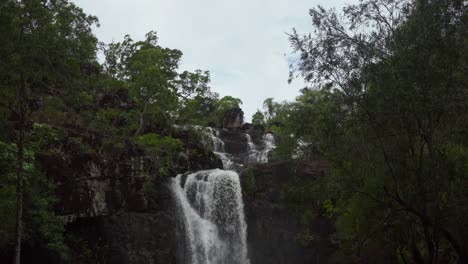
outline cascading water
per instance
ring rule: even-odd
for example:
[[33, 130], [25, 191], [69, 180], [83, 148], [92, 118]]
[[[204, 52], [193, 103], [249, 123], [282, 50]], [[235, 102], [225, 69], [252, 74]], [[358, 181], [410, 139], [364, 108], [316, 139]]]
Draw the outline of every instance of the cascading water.
[[274, 136], [270, 133], [266, 133], [262, 138], [264, 146], [263, 150], [257, 150], [251, 140], [250, 136], [247, 133], [247, 139], [249, 146], [253, 145], [254, 148], [249, 147], [249, 158], [248, 162], [251, 163], [268, 163], [268, 156], [271, 151], [275, 148], [276, 148]]
[[210, 127], [202, 128], [204, 127], [195, 127], [200, 131], [202, 131], [204, 143], [213, 150], [213, 153], [222, 161], [223, 167], [223, 168], [227, 170], [231, 170], [235, 168], [235, 165], [230, 154], [225, 152], [223, 139], [222, 141], [219, 134], [219, 131]]
[[219, 131], [210, 127], [207, 127], [207, 134], [206, 134], [210, 139], [212, 143], [213, 149], [216, 152], [224, 152], [224, 142], [220, 139], [219, 135]]
[[[177, 205], [178, 217], [178, 232], [184, 238], [180, 240], [180, 251], [178, 263], [185, 264], [250, 264], [247, 254], [246, 235], [247, 226], [245, 221], [239, 176], [235, 171], [248, 163], [267, 163], [269, 153], [276, 147], [273, 134], [265, 134], [262, 138], [262, 144], [256, 147], [249, 134], [244, 134], [248, 145], [245, 151], [227, 153], [226, 149], [233, 149], [232, 145], [228, 145], [225, 150], [225, 142], [221, 139], [229, 139], [229, 133], [221, 135], [220, 130], [208, 127], [190, 126], [201, 134], [202, 141], [205, 147], [213, 151], [222, 161], [224, 170], [219, 169], [200, 171], [193, 173], [178, 176], [172, 179], [171, 186]], [[231, 139], [227, 144], [233, 144]]]
[[249, 264], [250, 262], [247, 256], [246, 227], [239, 175], [235, 172], [216, 169], [196, 172], [185, 176], [179, 175], [172, 180], [171, 186], [179, 208], [179, 212], [184, 231], [185, 248], [184, 257], [184, 264]]
[[248, 148], [249, 152], [251, 151], [255, 151], [256, 149], [256, 147], [252, 140], [250, 135], [249, 134], [245, 134], [246, 136], [247, 141], [248, 145]]

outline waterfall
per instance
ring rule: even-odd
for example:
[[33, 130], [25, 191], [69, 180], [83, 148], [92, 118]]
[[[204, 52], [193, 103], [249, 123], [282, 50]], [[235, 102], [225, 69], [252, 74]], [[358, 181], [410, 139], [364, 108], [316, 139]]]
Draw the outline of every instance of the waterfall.
[[245, 134], [246, 136], [247, 141], [248, 145], [249, 152], [250, 151], [254, 151], [256, 150], [256, 146], [255, 145], [252, 141], [251, 136], [249, 134]]
[[191, 126], [187, 125], [183, 126], [175, 126], [176, 128], [183, 129], [193, 129], [201, 135], [201, 141], [206, 148], [212, 150], [215, 155], [222, 161], [223, 169], [228, 170], [238, 170], [247, 164], [258, 163], [269, 163], [269, 155], [274, 148], [276, 148], [274, 135], [270, 133], [263, 135], [261, 144], [257, 145], [253, 142], [251, 136], [247, 133], [241, 133], [245, 136], [247, 143], [247, 152], [238, 154], [234, 156], [226, 151], [225, 144], [222, 138], [220, 130], [212, 127], [204, 127], [196, 125]]
[[247, 256], [246, 231], [247, 228], [244, 215], [240, 181], [237, 172], [215, 169], [192, 173], [187, 175], [179, 175], [171, 181], [171, 185], [179, 210], [179, 219], [183, 219], [185, 250], [185, 264], [249, 264], [250, 262]]
[[228, 136], [232, 136], [232, 132], [226, 132], [213, 128], [197, 126], [192, 126], [201, 136], [201, 140], [204, 146], [212, 151], [222, 161], [224, 170], [217, 169], [200, 171], [177, 176], [171, 180], [171, 187], [177, 206], [177, 228], [179, 236], [179, 256], [178, 263], [187, 264], [250, 264], [247, 252], [246, 236], [247, 228], [245, 220], [239, 175], [235, 171], [249, 163], [267, 163], [269, 154], [276, 146], [274, 137], [271, 133], [263, 135], [261, 144], [256, 145], [248, 133], [244, 133], [246, 141], [241, 141], [240, 145], [247, 142], [247, 146], [243, 145], [239, 146]]
[[227, 170], [234, 170], [236, 167], [235, 163], [232, 160], [233, 158], [231, 154], [225, 152], [224, 143], [222, 139], [220, 138], [219, 131], [213, 128], [209, 127], [205, 127], [195, 126], [197, 130], [202, 132], [202, 138], [204, 145], [211, 149], [216, 156], [222, 161], [223, 168]]
[[232, 160], [232, 155], [228, 154], [228, 153], [213, 151], [214, 154], [222, 161], [223, 167], [224, 169], [229, 170], [234, 170], [235, 168], [235, 164]]
[[[262, 136], [262, 138], [264, 146], [263, 150], [258, 150], [256, 149], [254, 144], [253, 143], [251, 144], [255, 147], [254, 148], [250, 148], [249, 153], [249, 157], [248, 162], [251, 163], [268, 163], [268, 156], [271, 151], [275, 148], [276, 148], [275, 141], [273, 134], [269, 133], [268, 133]], [[251, 139], [249, 135], [247, 138], [250, 147], [251, 141]]]
[[208, 127], [206, 128], [208, 133], [207, 134], [208, 136], [211, 140], [214, 152], [224, 152], [224, 142], [220, 139], [219, 135], [219, 131], [210, 127]]

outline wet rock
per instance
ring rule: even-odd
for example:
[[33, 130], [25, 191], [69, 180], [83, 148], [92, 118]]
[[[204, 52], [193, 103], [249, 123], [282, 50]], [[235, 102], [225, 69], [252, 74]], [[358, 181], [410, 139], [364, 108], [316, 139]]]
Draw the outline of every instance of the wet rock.
[[259, 145], [262, 144], [262, 138], [266, 131], [264, 126], [256, 124], [251, 126], [250, 127], [246, 132], [247, 133], [250, 135], [255, 144]]
[[221, 139], [224, 143], [224, 151], [236, 157], [243, 155], [244, 155], [248, 152], [248, 148], [247, 139], [245, 135], [245, 134], [233, 131], [225, 130], [220, 130], [220, 137]]
[[253, 124], [249, 123], [244, 123], [241, 128], [241, 131], [245, 133], [246, 133], [252, 128]]
[[187, 171], [193, 171], [198, 170], [218, 168], [222, 168], [222, 163], [220, 159], [211, 151], [204, 147], [203, 143], [200, 140], [199, 136], [192, 131], [188, 129], [180, 129], [173, 132], [172, 137], [179, 139], [183, 142], [187, 152], [182, 154], [185, 158], [182, 164], [175, 164], [177, 168], [177, 174], [181, 173], [185, 173]]

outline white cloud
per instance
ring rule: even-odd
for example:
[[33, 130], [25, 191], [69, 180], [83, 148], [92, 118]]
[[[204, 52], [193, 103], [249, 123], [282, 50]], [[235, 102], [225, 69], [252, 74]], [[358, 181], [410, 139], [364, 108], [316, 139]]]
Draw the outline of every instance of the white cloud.
[[308, 9], [319, 4], [324, 6], [341, 8], [347, 1], [313, 0], [240, 0], [234, 1], [217, 0], [73, 0], [77, 5], [83, 8], [86, 13], [98, 16], [101, 26], [95, 32], [99, 39], [104, 42], [119, 41], [128, 33], [135, 39], [142, 39], [147, 31], [156, 30], [162, 46], [179, 49], [184, 53], [181, 69], [186, 70], [210, 70], [212, 78], [211, 88], [222, 96], [229, 95], [241, 98], [244, 103], [242, 107], [248, 120], [257, 108], [261, 108], [264, 98], [272, 97], [279, 101], [294, 99], [303, 84], [299, 79], [288, 85], [288, 57], [291, 53], [286, 33], [295, 27], [307, 33], [309, 22]]

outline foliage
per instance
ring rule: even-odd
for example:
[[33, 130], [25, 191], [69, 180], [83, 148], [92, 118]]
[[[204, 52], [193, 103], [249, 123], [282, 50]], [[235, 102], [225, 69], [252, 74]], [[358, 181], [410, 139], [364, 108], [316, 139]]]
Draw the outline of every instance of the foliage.
[[217, 120], [214, 114], [216, 109], [216, 105], [218, 100], [218, 94], [209, 92], [204, 95], [198, 95], [190, 99], [185, 100], [183, 107], [179, 111], [179, 115], [178, 120], [182, 123], [196, 125], [207, 126], [211, 124], [217, 124]]
[[[144, 40], [135, 41], [126, 35], [122, 41], [105, 45], [98, 42], [92, 31], [92, 26], [99, 26], [97, 18], [84, 13], [82, 9], [67, 0], [41, 0], [19, 1], [5, 0], [0, 5], [0, 36], [7, 41], [0, 42], [0, 174], [0, 219], [3, 224], [0, 228], [0, 253], [9, 255], [14, 241], [15, 217], [16, 201], [15, 197], [23, 197], [23, 236], [22, 243], [34, 250], [43, 250], [58, 256], [65, 262], [75, 243], [72, 238], [68, 248], [63, 239], [64, 228], [62, 219], [54, 211], [55, 200], [53, 182], [48, 182], [46, 173], [50, 168], [40, 168], [36, 161], [39, 153], [60, 153], [65, 157], [90, 156], [105, 160], [108, 165], [122, 160], [128, 152], [138, 152], [145, 157], [144, 172], [152, 175], [149, 180], [157, 177], [170, 175], [177, 164], [184, 147], [180, 140], [167, 136], [173, 134], [173, 124], [178, 120], [187, 124], [219, 124], [226, 108], [242, 104], [238, 98], [226, 97], [220, 100], [218, 95], [209, 90], [210, 73], [206, 71], [179, 71], [182, 51], [160, 46], [155, 31], [150, 31]], [[96, 55], [99, 48], [104, 52], [105, 61], [101, 66]]]
[[[91, 33], [91, 26], [98, 21], [95, 17], [84, 14], [81, 9], [65, 0], [56, 1], [28, 1], [24, 2], [8, 1], [0, 6], [2, 25], [0, 35], [10, 41], [5, 41], [0, 44], [0, 57], [2, 57], [2, 64], [0, 64], [0, 87], [1, 95], [0, 102], [4, 107], [17, 113], [37, 110], [37, 100], [49, 93], [52, 93], [63, 88], [63, 84], [67, 83], [68, 87], [80, 84], [70, 82], [81, 73], [80, 67], [86, 63], [93, 63], [95, 56], [96, 39]], [[63, 99], [67, 100], [73, 97], [79, 89], [70, 89], [68, 93], [64, 93]]]
[[122, 42], [110, 44], [105, 51], [106, 61], [104, 68], [106, 73], [117, 80], [125, 83], [124, 87], [129, 91], [131, 99], [136, 103], [139, 122], [133, 136], [143, 133], [146, 125], [152, 123], [171, 123], [175, 115], [184, 121], [198, 121], [208, 112], [212, 111], [211, 101], [217, 99], [217, 95], [211, 92], [208, 85], [210, 81], [210, 75], [208, 71], [197, 70], [193, 72], [185, 71], [181, 73], [177, 72], [182, 54], [180, 50], [159, 47], [156, 32], [152, 31], [146, 34], [146, 40], [134, 42], [127, 34]]
[[263, 113], [259, 110], [257, 110], [252, 116], [252, 124], [257, 125], [265, 125], [265, 118]]
[[179, 158], [179, 154], [183, 149], [184, 143], [178, 139], [175, 139], [169, 136], [161, 137], [160, 135], [152, 133], [148, 133], [138, 137], [135, 140], [136, 143], [145, 150], [146, 156], [149, 161], [146, 166], [145, 170], [149, 173], [155, 172], [159, 175], [164, 176], [170, 176], [169, 172], [172, 167], [173, 163]]
[[237, 98], [230, 96], [225, 96], [216, 102], [214, 114], [216, 118], [218, 126], [219, 127], [221, 127], [222, 122], [225, 112], [233, 108], [239, 107], [242, 103], [242, 101], [238, 98]]
[[368, 0], [343, 8], [343, 16], [321, 7], [310, 10], [315, 34], [299, 35], [295, 30], [290, 36], [291, 45], [300, 56], [299, 61], [292, 65], [291, 77], [295, 77], [297, 72], [319, 90], [306, 89], [296, 102], [290, 130], [312, 143], [312, 151], [335, 162], [334, 170], [322, 184], [327, 190], [328, 197], [322, 197], [326, 211], [338, 217], [336, 227], [340, 245], [337, 261], [341, 263], [383, 263], [387, 260], [398, 260], [403, 263], [463, 263], [468, 259], [462, 247], [467, 241], [463, 234], [468, 234], [462, 217], [467, 213], [466, 198], [466, 165], [462, 165], [467, 149], [467, 104], [468, 82], [466, 75], [467, 31], [467, 6], [460, 1], [429, 0], [413, 1], [380, 1]]
[[250, 194], [255, 194], [256, 190], [257, 190], [255, 178], [255, 174], [254, 169], [249, 167], [249, 169], [248, 167], [245, 174], [246, 178], [245, 180], [246, 186], [245, 184], [246, 190], [246, 192]]
[[223, 118], [226, 111], [233, 108], [238, 107], [243, 103], [239, 98], [235, 98], [231, 96], [226, 96], [220, 99], [218, 98], [218, 94], [207, 91], [204, 95], [198, 95], [191, 99], [186, 101], [185, 105], [180, 111], [179, 121], [188, 124], [206, 126], [210, 126], [221, 127]]
[[[54, 94], [61, 94], [60, 100], [49, 108], [59, 107], [65, 102], [76, 106], [75, 98], [81, 92], [79, 79], [84, 65], [92, 65], [95, 61], [95, 51], [97, 40], [91, 32], [91, 26], [97, 23], [97, 18], [85, 14], [82, 10], [66, 0], [48, 1], [32, 0], [34, 1], [3, 1], [0, 7], [0, 34], [3, 39], [9, 39], [0, 43], [0, 103], [2, 122], [5, 128], [7, 136], [1, 137], [6, 140], [15, 142], [17, 160], [16, 165], [16, 194], [17, 199], [16, 210], [16, 221], [14, 263], [20, 263], [22, 235], [29, 235], [27, 226], [48, 213], [41, 213], [48, 210], [49, 205], [47, 201], [40, 204], [34, 204], [35, 210], [27, 204], [29, 195], [34, 193], [34, 188], [29, 183], [40, 173], [35, 173], [35, 168], [29, 157], [34, 156], [34, 148], [28, 145], [28, 134], [32, 131], [33, 117], [40, 109], [42, 101]], [[57, 240], [47, 234], [49, 228], [37, 230], [38, 237], [46, 238], [51, 249], [59, 251], [64, 248], [51, 240]], [[42, 226], [46, 222], [51, 222], [51, 226], [55, 226], [52, 216], [37, 226]], [[39, 213], [28, 220], [28, 216], [34, 210]], [[34, 201], [41, 201], [35, 197]]]
[[[61, 217], [54, 214], [53, 207], [56, 201], [53, 191], [53, 188], [43, 173], [41, 173], [35, 161], [35, 156], [37, 152], [44, 147], [54, 143], [56, 139], [56, 131], [49, 126], [42, 124], [34, 124], [33, 129], [28, 137], [29, 141], [26, 151], [26, 161], [24, 165], [25, 171], [24, 222], [25, 230], [23, 238], [24, 243], [34, 245], [39, 245], [54, 253], [61, 259], [66, 260], [68, 256], [68, 248], [64, 242], [63, 238], [64, 226], [64, 221]], [[12, 245], [14, 237], [16, 201], [15, 197], [16, 193], [16, 188], [15, 173], [17, 165], [16, 155], [17, 149], [15, 144], [0, 142], [0, 163], [3, 169], [0, 174], [0, 196], [2, 196], [0, 204], [0, 216], [3, 223], [0, 228], [1, 237], [0, 244], [0, 249], [3, 250]]]

